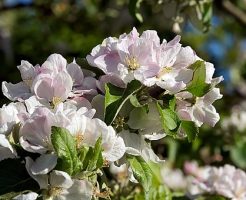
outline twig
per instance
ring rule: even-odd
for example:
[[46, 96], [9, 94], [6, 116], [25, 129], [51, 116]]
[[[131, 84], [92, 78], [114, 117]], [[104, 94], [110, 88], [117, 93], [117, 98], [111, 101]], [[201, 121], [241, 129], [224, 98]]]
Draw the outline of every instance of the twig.
[[224, 0], [222, 3], [223, 8], [229, 13], [235, 17], [237, 19], [244, 24], [246, 24], [246, 13], [244, 12], [228, 0]]

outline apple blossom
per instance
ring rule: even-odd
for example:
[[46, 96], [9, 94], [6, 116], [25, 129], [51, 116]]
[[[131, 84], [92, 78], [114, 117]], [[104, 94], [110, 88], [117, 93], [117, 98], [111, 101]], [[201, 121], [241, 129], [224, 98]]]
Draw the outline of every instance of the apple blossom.
[[[187, 92], [183, 92], [179, 93], [176, 95], [177, 101], [177, 112], [181, 120], [195, 121], [196, 125], [200, 127], [203, 123], [205, 123], [211, 126], [213, 126], [218, 122], [220, 118], [218, 112], [217, 114], [216, 110], [212, 104], [215, 101], [223, 97], [220, 93], [220, 91], [218, 88], [214, 88], [202, 97], [196, 97], [195, 100], [191, 100], [194, 98], [191, 93]], [[191, 101], [195, 101], [193, 104], [189, 102]]]
[[126, 153], [131, 155], [138, 156], [142, 156], [146, 162], [151, 161], [156, 163], [160, 163], [163, 162], [154, 152], [151, 148], [151, 146], [145, 141], [143, 136], [140, 135], [135, 133], [131, 133], [128, 131], [125, 130], [119, 133], [122, 138], [123, 138], [126, 148]]
[[2, 109], [1, 107], [0, 110], [0, 134], [4, 134], [8, 135], [12, 130], [14, 126], [15, 125], [20, 122], [18, 115], [21, 112], [25, 112], [25, 107], [22, 103], [16, 102], [18, 103], [11, 103], [7, 105], [3, 105]]

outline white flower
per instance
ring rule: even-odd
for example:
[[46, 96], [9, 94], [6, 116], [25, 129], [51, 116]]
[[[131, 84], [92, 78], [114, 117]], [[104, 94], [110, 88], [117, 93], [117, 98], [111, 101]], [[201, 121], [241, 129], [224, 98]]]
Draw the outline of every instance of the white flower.
[[164, 183], [171, 189], [176, 191], [179, 190], [184, 190], [186, 189], [188, 184], [186, 178], [183, 173], [180, 169], [172, 169], [166, 166], [161, 169], [161, 177]]
[[185, 120], [192, 121], [196, 123], [196, 125], [200, 127], [203, 123], [205, 123], [211, 126], [215, 126], [215, 124], [219, 121], [220, 117], [216, 110], [212, 104], [215, 101], [221, 98], [222, 98], [219, 88], [214, 88], [211, 90], [206, 94], [202, 97], [198, 97], [195, 99], [195, 103], [193, 105], [189, 102], [185, 100], [187, 99], [191, 99], [191, 101], [193, 97], [190, 93], [186, 92], [183, 92], [176, 95], [177, 99], [177, 111], [180, 118], [180, 119]]
[[9, 134], [12, 130], [13, 126], [20, 122], [18, 115], [21, 112], [26, 112], [25, 106], [21, 103], [17, 102], [18, 103], [11, 103], [7, 105], [3, 105], [2, 109], [1, 107], [0, 110], [0, 134]]
[[[75, 200], [89, 200], [92, 198], [93, 190], [92, 184], [86, 180], [73, 180], [66, 172], [60, 171], [55, 170], [51, 171], [54, 167], [56, 163], [55, 157], [51, 154], [52, 155], [43, 155], [34, 161], [28, 157], [26, 159], [26, 168], [29, 174], [33, 179], [37, 181], [41, 189], [45, 189], [46, 193], [46, 199], [55, 200], [64, 200], [68, 199]], [[47, 158], [48, 160], [44, 159]]]
[[22, 194], [21, 194], [13, 198], [13, 200], [36, 200], [38, 196], [38, 194], [34, 192], [28, 192], [30, 193]]
[[135, 133], [131, 133], [128, 131], [125, 130], [119, 133], [122, 138], [123, 138], [126, 148], [126, 153], [136, 156], [142, 156], [143, 158], [146, 162], [151, 161], [156, 163], [163, 162], [163, 160], [160, 160], [160, 159], [153, 151], [150, 145], [148, 145], [144, 139], [144, 137], [140, 135]]

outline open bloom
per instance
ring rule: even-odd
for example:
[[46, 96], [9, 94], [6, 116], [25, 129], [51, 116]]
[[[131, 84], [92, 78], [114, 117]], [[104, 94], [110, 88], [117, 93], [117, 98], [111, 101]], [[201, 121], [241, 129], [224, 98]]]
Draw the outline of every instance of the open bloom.
[[119, 37], [119, 39], [115, 38], [108, 38], [104, 40], [102, 44], [97, 46], [92, 50], [91, 55], [87, 55], [87, 60], [91, 65], [99, 68], [106, 74], [112, 74], [118, 76], [125, 84], [138, 77], [134, 76], [138, 73], [153, 73], [150, 71], [154, 70], [153, 60], [153, 56], [155, 48], [158, 44], [160, 39], [157, 35], [156, 31], [145, 31], [139, 38], [139, 34], [134, 27], [133, 30], [128, 34], [124, 34]]
[[4, 95], [9, 99], [13, 101], [19, 100], [17, 101], [22, 101], [28, 98], [33, 95], [31, 91], [31, 89], [32, 83], [34, 79], [39, 72], [39, 67], [38, 65], [36, 66], [35, 67], [27, 61], [21, 61], [21, 65], [17, 66], [21, 74], [22, 80], [22, 81], [16, 84], [8, 83], [4, 81], [2, 84], [2, 90]]
[[15, 125], [20, 122], [18, 115], [19, 112], [25, 112], [25, 107], [22, 103], [16, 102], [18, 103], [11, 103], [7, 105], [3, 105], [2, 109], [1, 107], [0, 110], [0, 134], [9, 134], [12, 130], [14, 125]]
[[45, 190], [44, 191], [45, 198], [55, 200], [64, 200], [68, 199], [75, 200], [79, 199], [88, 200], [92, 199], [93, 189], [92, 184], [86, 180], [79, 180], [73, 179], [65, 172], [56, 170], [52, 170], [55, 166], [56, 162], [55, 157], [51, 155], [41, 155], [41, 157], [34, 161], [29, 157], [26, 158], [26, 168], [29, 174], [33, 179], [37, 181], [41, 189]]
[[230, 165], [224, 165], [226, 166], [218, 167], [219, 168], [214, 167], [210, 167], [210, 169], [208, 173], [208, 176], [199, 183], [202, 188], [206, 191], [212, 193], [216, 193], [231, 199], [236, 200], [245, 200], [246, 198], [246, 176], [245, 172]]
[[[203, 123], [205, 123], [211, 126], [213, 126], [219, 121], [220, 117], [216, 110], [212, 104], [212, 103], [218, 99], [222, 98], [219, 88], [214, 88], [202, 97], [198, 97], [194, 100], [194, 97], [188, 92], [182, 92], [176, 95], [177, 99], [178, 99], [177, 104], [177, 110], [179, 117], [183, 120], [194, 121], [199, 128]], [[191, 103], [189, 102], [195, 101], [195, 103]]]
[[149, 144], [145, 141], [144, 137], [138, 134], [129, 132], [130, 131], [123, 130], [125, 131], [120, 132], [120, 136], [123, 138], [126, 148], [126, 153], [131, 155], [138, 156], [142, 156], [143, 158], [146, 162], [151, 161], [156, 163], [163, 162], [163, 160], [160, 160], [160, 159], [154, 152]]

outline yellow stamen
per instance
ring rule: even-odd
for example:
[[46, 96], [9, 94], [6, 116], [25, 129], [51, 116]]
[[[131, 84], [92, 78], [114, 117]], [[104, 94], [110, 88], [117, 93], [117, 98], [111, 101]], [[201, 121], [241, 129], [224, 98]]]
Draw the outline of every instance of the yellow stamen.
[[158, 73], [156, 77], [159, 78], [160, 78], [164, 75], [171, 72], [172, 70], [172, 68], [170, 67], [163, 67], [159, 73]]
[[125, 61], [127, 65], [130, 70], [135, 70], [139, 68], [140, 66], [136, 58], [134, 56], [132, 57], [126, 57]]
[[75, 134], [76, 147], [79, 148], [80, 148], [84, 139], [84, 137], [83, 133], [79, 132]]
[[62, 193], [63, 189], [64, 188], [58, 187], [52, 187], [48, 190], [50, 191], [48, 192], [50, 197], [54, 196], [52, 197], [54, 197], [58, 196]]
[[104, 160], [103, 163], [103, 167], [109, 167], [109, 161], [108, 160]]
[[52, 106], [55, 107], [62, 102], [62, 99], [59, 97], [53, 97], [52, 100]]
[[33, 81], [31, 77], [30, 78], [26, 78], [24, 81], [26, 84], [27, 85], [30, 87], [32, 86]]

